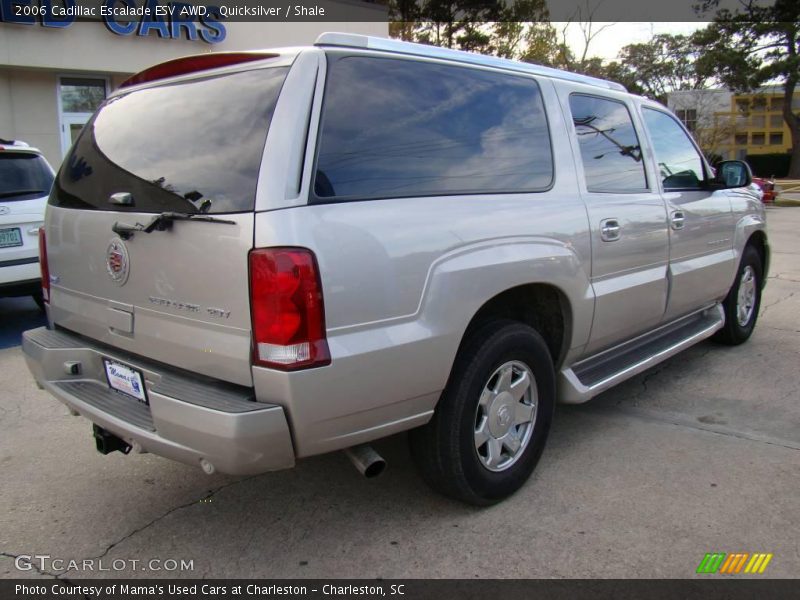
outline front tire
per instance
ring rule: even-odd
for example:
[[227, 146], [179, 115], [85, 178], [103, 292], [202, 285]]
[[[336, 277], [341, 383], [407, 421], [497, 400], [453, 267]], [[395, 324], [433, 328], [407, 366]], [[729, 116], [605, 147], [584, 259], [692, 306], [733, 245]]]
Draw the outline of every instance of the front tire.
[[479, 327], [469, 336], [456, 358], [450, 378], [431, 421], [410, 433], [411, 454], [424, 480], [436, 490], [450, 497], [478, 506], [491, 505], [511, 495], [526, 482], [541, 456], [551, 424], [555, 400], [555, 378], [552, 360], [545, 342], [534, 329], [524, 324], [508, 320], [494, 320]]
[[727, 345], [738, 345], [748, 340], [752, 333], [756, 324], [760, 307], [763, 282], [763, 270], [761, 258], [757, 250], [749, 245], [745, 247], [735, 281], [723, 303], [726, 321], [724, 327], [715, 334], [714, 340]]

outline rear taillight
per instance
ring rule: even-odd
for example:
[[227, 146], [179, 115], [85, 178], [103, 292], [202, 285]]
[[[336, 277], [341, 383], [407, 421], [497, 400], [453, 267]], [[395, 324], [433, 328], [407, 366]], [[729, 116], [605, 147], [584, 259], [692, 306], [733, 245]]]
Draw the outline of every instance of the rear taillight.
[[317, 265], [314, 255], [310, 250], [302, 248], [271, 248], [252, 250], [249, 256], [251, 305], [255, 364], [283, 370], [293, 370], [329, 364], [331, 360], [326, 338], [322, 289]]
[[50, 284], [49, 269], [47, 257], [46, 240], [45, 227], [40, 227], [38, 231], [39, 249], [39, 257], [41, 276], [41, 283], [43, 298], [45, 302], [49, 303], [50, 299]]

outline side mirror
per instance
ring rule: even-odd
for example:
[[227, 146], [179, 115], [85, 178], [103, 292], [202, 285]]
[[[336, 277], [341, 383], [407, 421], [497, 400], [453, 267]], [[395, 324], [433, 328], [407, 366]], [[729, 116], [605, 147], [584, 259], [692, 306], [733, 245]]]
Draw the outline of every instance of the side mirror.
[[726, 189], [744, 187], [749, 186], [752, 181], [752, 173], [749, 166], [746, 162], [737, 160], [721, 161], [717, 166], [716, 173], [713, 182], [715, 186], [721, 189]]

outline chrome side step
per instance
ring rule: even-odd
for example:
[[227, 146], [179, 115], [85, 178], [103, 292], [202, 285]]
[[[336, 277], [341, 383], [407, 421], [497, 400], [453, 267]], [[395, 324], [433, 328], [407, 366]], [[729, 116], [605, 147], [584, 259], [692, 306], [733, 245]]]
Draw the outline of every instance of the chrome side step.
[[695, 344], [711, 336], [724, 326], [724, 314], [722, 306], [718, 304], [704, 310], [682, 318], [658, 329], [594, 356], [576, 363], [570, 368], [562, 370], [559, 375], [559, 401], [571, 404], [581, 403], [627, 379], [640, 373]]

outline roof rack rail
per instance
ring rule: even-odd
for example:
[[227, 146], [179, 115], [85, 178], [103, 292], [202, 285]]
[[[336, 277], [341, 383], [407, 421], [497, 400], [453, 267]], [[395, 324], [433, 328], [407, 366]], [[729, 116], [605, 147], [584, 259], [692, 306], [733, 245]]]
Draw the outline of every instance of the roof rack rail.
[[320, 34], [315, 43], [316, 46], [331, 46], [361, 48], [417, 56], [443, 59], [462, 63], [493, 67], [545, 76], [620, 91], [627, 91], [625, 87], [619, 83], [539, 65], [445, 48], [357, 34], [330, 32]]

